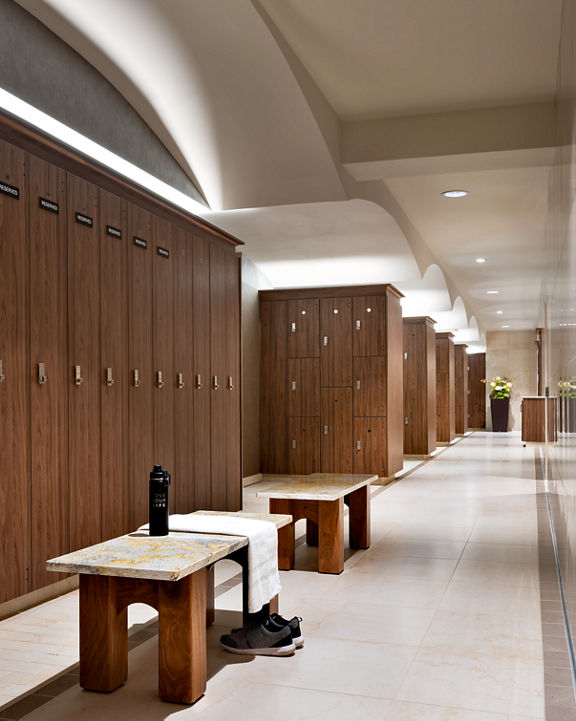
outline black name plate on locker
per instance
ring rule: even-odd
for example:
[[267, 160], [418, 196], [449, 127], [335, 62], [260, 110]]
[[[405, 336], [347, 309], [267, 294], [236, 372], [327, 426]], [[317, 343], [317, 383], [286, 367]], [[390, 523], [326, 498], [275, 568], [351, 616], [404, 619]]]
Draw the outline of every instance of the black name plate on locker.
[[0, 182], [0, 192], [4, 194], [8, 195], [14, 198], [19, 198], [19, 189], [16, 187], [6, 183]]
[[168, 249], [163, 248], [158, 246], [157, 249], [157, 254], [168, 259], [170, 254]]
[[118, 238], [122, 238], [122, 231], [109, 225], [106, 225], [106, 234]]
[[50, 212], [57, 214], [59, 213], [59, 204], [44, 198], [39, 197], [39, 207]]
[[134, 244], [135, 245], [141, 248], [146, 249], [148, 244], [146, 240], [134, 236], [133, 240]]
[[88, 227], [93, 227], [93, 219], [90, 217], [77, 212], [75, 215], [75, 219], [77, 223], [84, 225]]

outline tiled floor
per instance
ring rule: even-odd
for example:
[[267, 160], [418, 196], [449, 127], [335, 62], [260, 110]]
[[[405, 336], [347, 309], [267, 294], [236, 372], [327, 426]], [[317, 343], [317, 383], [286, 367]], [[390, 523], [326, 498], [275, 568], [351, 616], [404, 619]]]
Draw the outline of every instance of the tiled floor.
[[[518, 434], [473, 434], [391, 486], [372, 489], [372, 548], [348, 553], [344, 573], [337, 577], [314, 572], [316, 551], [299, 542], [295, 571], [282, 572], [281, 612], [302, 615], [306, 646], [291, 658], [235, 657], [218, 648], [219, 634], [240, 623], [240, 591], [235, 564], [222, 561], [217, 567], [217, 619], [208, 634], [209, 681], [205, 697], [191, 707], [161, 703], [156, 696], [156, 637], [146, 638], [130, 652], [128, 684], [110, 695], [82, 692], [76, 685], [62, 692], [45, 691], [54, 697], [24, 717], [29, 721], [150, 721], [197, 718], [207, 721], [301, 721], [525, 721], [544, 718], [544, 678], [533, 448], [523, 448]], [[61, 672], [76, 661], [76, 593], [64, 597], [0, 623], [0, 707], [21, 690], [25, 673], [29, 683], [41, 678], [49, 664]], [[256, 498], [257, 484], [244, 489], [246, 510], [266, 509], [266, 501]], [[22, 718], [26, 706], [0, 711], [0, 718]], [[135, 614], [149, 613], [137, 606]]]

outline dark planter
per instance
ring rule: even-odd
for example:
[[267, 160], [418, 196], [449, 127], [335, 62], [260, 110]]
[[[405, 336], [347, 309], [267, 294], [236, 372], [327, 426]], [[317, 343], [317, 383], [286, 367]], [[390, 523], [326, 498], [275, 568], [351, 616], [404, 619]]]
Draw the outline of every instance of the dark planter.
[[571, 433], [576, 433], [576, 398], [570, 397], [567, 400], [567, 421], [568, 421], [566, 430]]
[[509, 398], [490, 398], [492, 422], [492, 430], [496, 432], [504, 432], [508, 431], [509, 406], [510, 400]]

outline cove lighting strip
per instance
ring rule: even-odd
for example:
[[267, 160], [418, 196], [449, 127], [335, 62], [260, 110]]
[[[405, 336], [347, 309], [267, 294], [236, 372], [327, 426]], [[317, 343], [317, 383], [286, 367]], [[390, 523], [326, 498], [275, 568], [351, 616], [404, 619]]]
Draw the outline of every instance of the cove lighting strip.
[[74, 149], [91, 158], [186, 211], [199, 215], [205, 213], [211, 209], [187, 195], [102, 146], [0, 87], [0, 107], [20, 119]]

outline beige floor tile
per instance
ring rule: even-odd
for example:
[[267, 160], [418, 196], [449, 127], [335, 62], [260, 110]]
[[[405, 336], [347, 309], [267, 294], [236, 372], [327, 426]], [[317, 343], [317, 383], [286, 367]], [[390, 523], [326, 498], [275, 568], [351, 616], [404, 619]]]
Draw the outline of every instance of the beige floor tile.
[[426, 704], [413, 703], [400, 701], [395, 701], [390, 704], [385, 721], [509, 721], [509, 715], [489, 712], [437, 706]]

